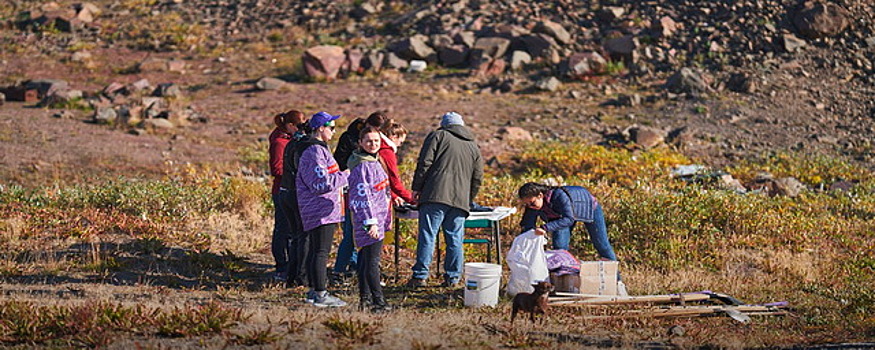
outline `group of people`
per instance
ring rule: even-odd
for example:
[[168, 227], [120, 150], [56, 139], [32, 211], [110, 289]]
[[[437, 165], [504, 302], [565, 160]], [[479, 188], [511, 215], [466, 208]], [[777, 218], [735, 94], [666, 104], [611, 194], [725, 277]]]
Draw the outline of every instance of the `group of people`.
[[[339, 275], [354, 271], [358, 276], [360, 306], [375, 312], [391, 310], [383, 294], [379, 266], [385, 232], [391, 230], [393, 207], [408, 203], [416, 206], [419, 214], [416, 259], [407, 287], [426, 286], [438, 231], [443, 228], [446, 248], [443, 286], [456, 287], [460, 285], [464, 261], [463, 246], [464, 224], [482, 182], [483, 162], [474, 135], [465, 125], [463, 117], [454, 111], [442, 115], [439, 128], [427, 134], [419, 154], [410, 191], [406, 189], [399, 176], [397, 154], [398, 147], [406, 140], [407, 130], [381, 111], [351, 122], [340, 138], [332, 155], [327, 144], [336, 134], [336, 120], [342, 116], [319, 111], [308, 119], [301, 111], [293, 110], [274, 116], [276, 126], [269, 138], [270, 171], [273, 176], [272, 197], [275, 207], [275, 222], [272, 240], [272, 250], [276, 270], [274, 278], [291, 286], [309, 286], [305, 301], [319, 307], [343, 307], [347, 302], [329, 293], [327, 263], [338, 222], [343, 234], [332, 272]], [[519, 197], [526, 208], [521, 225], [525, 229], [534, 229], [537, 234], [552, 233], [554, 249], [567, 249], [575, 222], [584, 222], [601, 257], [607, 260], [617, 260], [608, 240], [601, 208], [589, 192], [578, 186], [554, 187], [530, 183], [519, 189]], [[535, 227], [538, 216], [547, 224]]]

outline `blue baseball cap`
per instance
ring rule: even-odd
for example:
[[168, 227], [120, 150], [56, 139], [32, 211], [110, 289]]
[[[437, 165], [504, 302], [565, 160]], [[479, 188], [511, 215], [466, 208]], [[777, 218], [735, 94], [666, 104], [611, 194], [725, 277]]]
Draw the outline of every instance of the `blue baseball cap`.
[[326, 124], [337, 119], [341, 117], [341, 115], [332, 115], [324, 111], [320, 111], [312, 116], [309, 121], [309, 124], [311, 128], [315, 129], [319, 127], [326, 126]]

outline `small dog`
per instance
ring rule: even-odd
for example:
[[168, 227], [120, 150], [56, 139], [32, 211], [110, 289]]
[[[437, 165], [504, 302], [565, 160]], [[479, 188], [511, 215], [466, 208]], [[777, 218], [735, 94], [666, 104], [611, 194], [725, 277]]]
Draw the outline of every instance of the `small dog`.
[[513, 299], [511, 319], [512, 324], [518, 311], [529, 312], [531, 321], [534, 322], [535, 314], [542, 314], [545, 318], [547, 315], [549, 310], [548, 299], [548, 294], [553, 291], [554, 287], [551, 283], [545, 281], [533, 285], [534, 289], [534, 293], [518, 293]]

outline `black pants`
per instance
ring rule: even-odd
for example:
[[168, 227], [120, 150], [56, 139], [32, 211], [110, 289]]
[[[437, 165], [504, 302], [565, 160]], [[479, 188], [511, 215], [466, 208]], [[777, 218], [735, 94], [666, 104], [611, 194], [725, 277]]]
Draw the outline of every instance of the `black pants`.
[[307, 232], [310, 240], [307, 264], [307, 271], [310, 289], [317, 291], [325, 291], [327, 286], [327, 261], [337, 224], [325, 224], [317, 227]]
[[360, 295], [360, 299], [377, 301], [383, 299], [383, 292], [380, 283], [381, 274], [380, 267], [381, 254], [383, 241], [378, 241], [376, 243], [360, 248], [358, 254], [358, 278]]
[[308, 284], [306, 264], [309, 250], [309, 234], [303, 229], [296, 197], [295, 189], [288, 189], [279, 193], [280, 203], [283, 207], [282, 209], [286, 214], [290, 231], [289, 233], [288, 264], [287, 272], [288, 274], [288, 284], [291, 286]]

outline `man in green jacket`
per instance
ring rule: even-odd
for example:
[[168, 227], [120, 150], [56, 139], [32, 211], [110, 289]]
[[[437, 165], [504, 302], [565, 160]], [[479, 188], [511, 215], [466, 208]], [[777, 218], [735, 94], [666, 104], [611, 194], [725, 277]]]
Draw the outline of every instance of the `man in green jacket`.
[[424, 286], [428, 276], [437, 234], [440, 228], [444, 229], [446, 248], [444, 286], [455, 287], [459, 285], [464, 261], [463, 250], [464, 222], [469, 213], [470, 204], [476, 195], [482, 182], [483, 164], [480, 152], [473, 135], [465, 126], [462, 116], [455, 112], [449, 112], [442, 116], [439, 128], [428, 135], [421, 149], [412, 185], [413, 193], [419, 203], [419, 225], [416, 262], [412, 269], [413, 275], [407, 286], [414, 287]]

